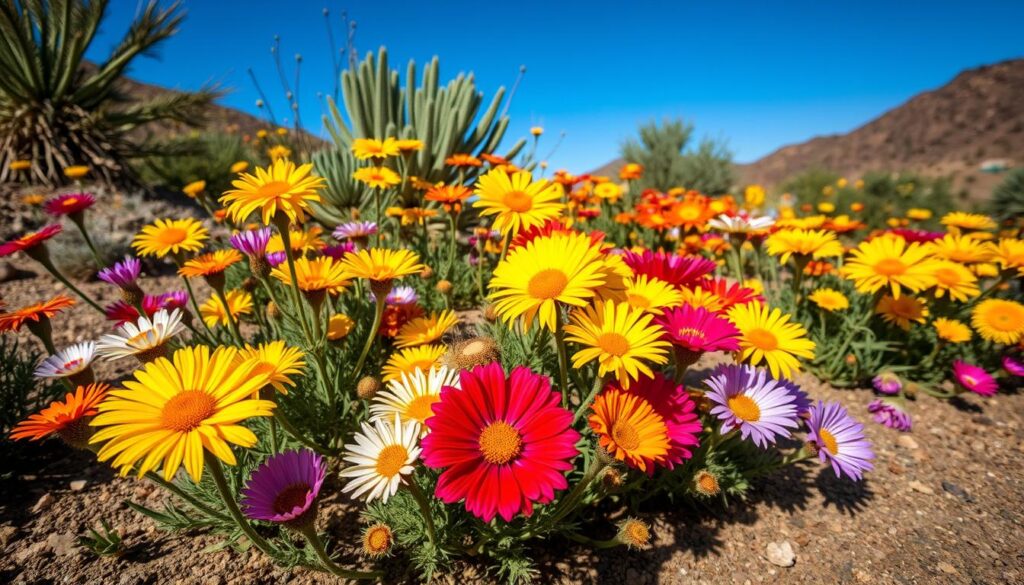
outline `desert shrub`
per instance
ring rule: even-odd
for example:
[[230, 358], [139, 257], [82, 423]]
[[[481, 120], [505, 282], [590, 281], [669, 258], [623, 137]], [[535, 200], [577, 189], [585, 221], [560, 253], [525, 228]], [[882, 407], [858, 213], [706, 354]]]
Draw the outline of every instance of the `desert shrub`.
[[642, 164], [645, 168], [643, 177], [636, 181], [640, 189], [652, 188], [662, 191], [681, 186], [687, 189], [692, 189], [711, 195], [718, 195], [727, 192], [733, 184], [732, 155], [723, 141], [705, 138], [694, 149], [691, 144], [694, 127], [680, 120], [665, 120], [660, 125], [654, 121], [638, 128], [639, 140], [632, 139], [624, 143], [621, 148], [622, 157], [629, 162]]
[[39, 352], [33, 349], [22, 347], [15, 338], [5, 335], [0, 337], [0, 436], [6, 441], [11, 429], [29, 414], [37, 411], [49, 404], [60, 391], [60, 387], [43, 387], [37, 392], [37, 385], [33, 374], [36, 362], [41, 358]]
[[203, 132], [174, 137], [162, 143], [158, 150], [163, 153], [143, 159], [138, 166], [140, 176], [147, 185], [178, 191], [183, 187], [195, 181], [206, 181], [206, 191], [217, 195], [229, 188], [234, 175], [230, 168], [235, 162], [252, 160], [253, 154], [238, 134], [218, 132]]
[[991, 204], [991, 209], [996, 218], [1002, 221], [1018, 220], [1024, 216], [1024, 168], [1019, 168], [1010, 172], [1003, 181], [994, 189]]

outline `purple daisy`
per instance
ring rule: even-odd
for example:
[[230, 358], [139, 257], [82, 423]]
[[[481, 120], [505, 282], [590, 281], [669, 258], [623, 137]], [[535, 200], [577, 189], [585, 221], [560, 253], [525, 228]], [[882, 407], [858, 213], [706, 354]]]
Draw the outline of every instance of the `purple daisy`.
[[909, 432], [912, 428], [912, 420], [909, 414], [904, 411], [890, 401], [881, 399], [874, 399], [868, 406], [868, 411], [873, 414], [874, 421], [887, 427], [903, 432]]
[[328, 246], [322, 249], [321, 252], [324, 256], [332, 258], [340, 261], [345, 255], [356, 250], [355, 242], [348, 241], [338, 244], [339, 245]]
[[865, 439], [862, 424], [851, 418], [845, 408], [836, 402], [826, 404], [820, 401], [811, 407], [809, 413], [808, 428], [809, 440], [817, 449], [820, 461], [830, 463], [838, 478], [845, 475], [859, 481], [863, 476], [863, 472], [874, 468], [870, 461], [875, 457], [870, 442]]
[[287, 260], [287, 254], [283, 251], [278, 251], [276, 252], [271, 252], [266, 254], [266, 259], [267, 263], [273, 267], [277, 267], [283, 263]]
[[393, 288], [386, 298], [386, 305], [408, 305], [416, 303], [418, 300], [418, 295], [412, 287], [400, 285]]
[[998, 389], [998, 385], [994, 378], [984, 369], [978, 366], [966, 363], [961, 360], [956, 360], [953, 365], [953, 374], [956, 381], [961, 387], [969, 391], [986, 397], [995, 395]]
[[103, 269], [98, 272], [97, 276], [100, 280], [121, 288], [132, 287], [140, 275], [141, 271], [141, 262], [138, 258], [125, 257], [125, 259], [117, 262], [113, 265]]
[[266, 253], [266, 248], [273, 232], [269, 226], [257, 229], [238, 232], [230, 237], [230, 243], [234, 248], [250, 257], [263, 258]]
[[241, 505], [246, 516], [251, 519], [285, 524], [294, 528], [300, 528], [312, 524], [316, 515], [316, 501], [325, 478], [326, 468], [322, 457], [309, 449], [286, 451], [268, 458], [253, 474], [242, 493]]
[[365, 241], [368, 237], [377, 233], [378, 229], [376, 222], [359, 221], [342, 223], [334, 229], [332, 236], [339, 240], [360, 240]]
[[738, 427], [743, 438], [752, 440], [755, 444], [763, 448], [770, 443], [774, 444], [777, 437], [790, 437], [792, 429], [798, 426], [798, 414], [800, 406], [800, 397], [793, 390], [797, 388], [770, 377], [766, 370], [747, 365], [721, 365], [705, 383], [712, 389], [705, 395], [716, 404], [710, 412], [722, 421], [720, 432], [724, 434]]
[[1024, 362], [1009, 355], [1004, 355], [1002, 358], [1002, 365], [1005, 371], [1012, 375], [1019, 377], [1024, 377]]
[[903, 386], [901, 379], [895, 374], [889, 371], [885, 371], [872, 378], [872, 384], [876, 391], [883, 394], [890, 395], [894, 395], [899, 394]]

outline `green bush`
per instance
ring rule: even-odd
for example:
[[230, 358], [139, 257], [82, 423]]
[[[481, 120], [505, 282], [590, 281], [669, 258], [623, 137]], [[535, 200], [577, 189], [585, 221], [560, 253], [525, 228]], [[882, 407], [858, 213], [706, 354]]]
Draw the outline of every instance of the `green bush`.
[[733, 183], [732, 156], [724, 142], [708, 138], [703, 139], [695, 148], [690, 147], [694, 126], [679, 120], [665, 120], [660, 125], [654, 121], [639, 127], [639, 141], [632, 139], [622, 144], [621, 153], [626, 162], [643, 164], [645, 170], [642, 178], [637, 181], [637, 186], [641, 189], [653, 188], [663, 192], [676, 187], [696, 190], [709, 195], [720, 195], [728, 192]]
[[1010, 172], [1003, 181], [994, 190], [991, 205], [991, 211], [996, 218], [1001, 221], [1012, 221], [1024, 218], [1024, 168], [1019, 168]]

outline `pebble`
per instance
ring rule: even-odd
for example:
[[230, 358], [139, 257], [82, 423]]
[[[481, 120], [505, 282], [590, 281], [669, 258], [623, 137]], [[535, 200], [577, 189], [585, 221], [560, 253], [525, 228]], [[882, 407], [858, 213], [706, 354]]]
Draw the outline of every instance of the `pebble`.
[[87, 480], [75, 480], [70, 482], [69, 486], [71, 491], [78, 492], [84, 490], [87, 484]]
[[47, 509], [54, 503], [55, 499], [51, 493], [47, 492], [41, 497], [33, 507], [32, 510], [33, 513], [39, 513]]
[[780, 543], [772, 542], [768, 543], [765, 553], [765, 557], [768, 561], [777, 566], [786, 568], [791, 567], [796, 563], [796, 556], [791, 543], [788, 541], [783, 541]]
[[936, 568], [940, 571], [947, 574], [955, 574], [959, 571], [951, 564], [947, 562], [943, 561], [937, 564]]
[[930, 495], [934, 495], [935, 493], [934, 489], [927, 485], [919, 481], [915, 480], [910, 482], [909, 483], [909, 487], [913, 490], [925, 494]]
[[956, 484], [948, 481], [942, 480], [941, 485], [944, 491], [960, 498], [969, 503], [974, 501], [973, 499], [963, 488]]
[[18, 529], [13, 526], [2, 526], [0, 529], [0, 547], [6, 547], [7, 545], [13, 538], [17, 533]]
[[910, 450], [914, 450], [919, 449], [919, 445], [914, 438], [909, 435], [903, 434], [898, 437], [896, 441], [897, 445], [903, 448]]
[[51, 533], [46, 540], [46, 545], [56, 556], [68, 556], [78, 554], [78, 541], [74, 534], [68, 533]]

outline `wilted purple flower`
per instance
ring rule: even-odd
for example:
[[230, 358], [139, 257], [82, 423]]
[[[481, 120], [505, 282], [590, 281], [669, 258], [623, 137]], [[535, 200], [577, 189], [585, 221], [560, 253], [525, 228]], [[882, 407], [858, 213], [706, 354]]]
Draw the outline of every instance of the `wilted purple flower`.
[[325, 256], [340, 260], [347, 254], [356, 250], [354, 242], [348, 241], [336, 245], [324, 247], [320, 252]]
[[271, 252], [266, 254], [266, 260], [272, 267], [276, 267], [283, 263], [287, 260], [287, 254], [283, 251], [276, 252]]
[[895, 374], [888, 371], [884, 371], [873, 378], [872, 383], [875, 389], [882, 394], [891, 395], [899, 394], [903, 386], [901, 379]]
[[819, 457], [822, 462], [830, 463], [837, 476], [846, 475], [856, 480], [861, 480], [864, 471], [874, 469], [870, 461], [875, 457], [870, 442], [865, 439], [862, 424], [856, 422], [840, 404], [836, 402], [826, 404], [820, 401], [811, 407], [809, 412], [808, 429], [809, 441], [817, 447]]
[[230, 242], [233, 247], [243, 253], [251, 257], [262, 258], [265, 256], [267, 246], [272, 234], [271, 228], [267, 227], [239, 232], [231, 236]]
[[121, 288], [129, 287], [134, 285], [141, 272], [141, 263], [139, 259], [130, 257], [125, 257], [125, 259], [117, 262], [113, 265], [103, 269], [98, 272], [97, 276], [100, 280]]
[[1020, 360], [1009, 355], [1002, 356], [1002, 365], [1005, 370], [1012, 375], [1020, 377], [1024, 377], [1024, 362], [1020, 361]]
[[912, 421], [910, 415], [891, 402], [883, 399], [874, 399], [868, 406], [868, 411], [873, 414], [873, 418], [875, 422], [896, 430], [903, 432], [909, 432], [912, 427]]
[[378, 225], [374, 222], [356, 221], [342, 224], [336, 227], [333, 233], [333, 237], [339, 240], [364, 240], [370, 236], [376, 234], [378, 230]]

